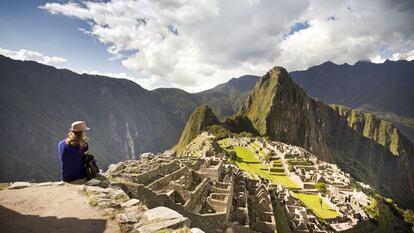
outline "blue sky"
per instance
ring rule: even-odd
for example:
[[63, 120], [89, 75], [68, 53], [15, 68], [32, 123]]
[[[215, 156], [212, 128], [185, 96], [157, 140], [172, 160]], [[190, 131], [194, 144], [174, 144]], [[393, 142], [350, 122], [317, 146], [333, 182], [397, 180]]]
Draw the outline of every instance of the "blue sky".
[[134, 77], [133, 72], [127, 69], [118, 61], [109, 61], [111, 56], [106, 50], [107, 46], [99, 41], [98, 39], [84, 33], [80, 32], [78, 28], [89, 28], [86, 22], [74, 17], [63, 17], [60, 15], [54, 15], [37, 7], [52, 1], [27, 0], [2, 0], [0, 3], [0, 48], [12, 50], [17, 50], [24, 49], [39, 52], [45, 55], [63, 57], [67, 62], [49, 64], [57, 67], [66, 68], [79, 72], [86, 71], [98, 71], [104, 73], [117, 73], [124, 72]]
[[414, 0], [369, 0], [365, 1], [351, 0], [334, 1], [330, 0], [311, 1], [307, 0], [276, 0], [272, 1], [258, 0], [119, 0], [103, 1], [73, 0], [69, 1], [3, 0], [0, 4], [0, 53], [15, 59], [32, 60], [62, 68], [67, 68], [77, 72], [86, 72], [130, 79], [149, 89], [161, 87], [176, 87], [191, 92], [201, 91], [227, 81], [232, 78], [248, 74], [261, 75], [274, 66], [279, 65], [290, 71], [305, 69], [329, 60], [338, 64], [346, 63], [353, 64], [359, 60], [368, 60], [379, 63], [385, 60], [414, 59]]

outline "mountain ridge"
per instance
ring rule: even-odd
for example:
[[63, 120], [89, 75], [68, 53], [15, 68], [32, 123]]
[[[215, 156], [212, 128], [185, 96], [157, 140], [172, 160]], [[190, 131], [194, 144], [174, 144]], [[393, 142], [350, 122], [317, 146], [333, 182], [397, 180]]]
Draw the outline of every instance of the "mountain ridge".
[[[385, 195], [391, 196], [405, 205], [412, 208], [414, 188], [414, 175], [410, 168], [414, 164], [413, 151], [413, 146], [393, 125], [370, 114], [365, 114], [355, 110], [329, 106], [320, 101], [308, 97], [303, 89], [293, 82], [286, 70], [280, 67], [274, 67], [257, 82], [241, 111], [241, 116], [246, 116], [260, 135], [289, 144], [300, 146], [317, 155], [322, 160], [335, 163], [355, 177], [373, 186]], [[348, 116], [349, 111], [351, 115], [370, 117], [358, 119]], [[364, 124], [365, 128], [357, 127], [359, 123]], [[182, 134], [187, 134], [185, 129]], [[227, 125], [222, 123], [223, 128]]]
[[[108, 164], [124, 159], [138, 158], [139, 154], [148, 151], [158, 152], [167, 149], [176, 144], [188, 118], [200, 102], [199, 97], [178, 89], [158, 89], [150, 92], [132, 81], [84, 74], [80, 75], [67, 70], [61, 70], [33, 62], [21, 62], [0, 56], [0, 76], [3, 82], [0, 101], [3, 112], [1, 123], [0, 139], [4, 142], [0, 146], [2, 164], [0, 175], [1, 180], [30, 179], [46, 180], [57, 179], [59, 174], [55, 143], [65, 135], [71, 122], [81, 117], [91, 124], [91, 151], [97, 154], [103, 168]], [[371, 139], [355, 135], [354, 130], [350, 131], [345, 117], [341, 117], [330, 107], [318, 101], [307, 100], [313, 107], [312, 114], [324, 113], [317, 116], [338, 129], [332, 132], [334, 136], [327, 140], [325, 144], [338, 144], [342, 135], [346, 142], [359, 141], [363, 144], [374, 145]], [[398, 164], [391, 158], [385, 156], [382, 162], [372, 156], [363, 157], [362, 165], [354, 164], [355, 155], [349, 158], [340, 155], [335, 158], [346, 158], [335, 162], [344, 167], [348, 164], [353, 174], [362, 177], [358, 172], [373, 166], [378, 168], [367, 177], [379, 187], [381, 179], [387, 180], [386, 184], [390, 183], [390, 177], [374, 175], [383, 170], [393, 167], [407, 171], [402, 162]], [[233, 119], [228, 118], [223, 127], [236, 133], [251, 131], [250, 127], [239, 127], [240, 124], [249, 125], [247, 117], [235, 115]], [[304, 127], [298, 127], [297, 136], [286, 134], [286, 140], [307, 146], [318, 145], [305, 137]], [[366, 146], [353, 148], [360, 153], [381, 154], [387, 153], [378, 145], [370, 149]], [[232, 85], [234, 93], [247, 93], [255, 78], [253, 75], [245, 86]], [[306, 94], [304, 90], [300, 91], [294, 89], [297, 94], [280, 95], [287, 100], [303, 99]], [[293, 105], [292, 120], [306, 105]], [[238, 109], [235, 99], [228, 100], [233, 107], [232, 114]], [[321, 138], [324, 134], [315, 130], [314, 140]], [[314, 120], [311, 128], [325, 128]], [[338, 153], [346, 149], [349, 144], [338, 148]], [[327, 152], [321, 154], [326, 159], [332, 159]], [[318, 150], [327, 150], [328, 145], [321, 145]], [[226, 114], [221, 115], [217, 114], [219, 119], [225, 119]], [[274, 122], [265, 127], [276, 127]], [[243, 101], [249, 97], [246, 96], [236, 101]], [[211, 110], [216, 114], [216, 109], [212, 106]], [[382, 168], [380, 163], [389, 165]], [[282, 123], [279, 129], [287, 126]], [[218, 88], [211, 93], [220, 92]], [[240, 80], [234, 79], [232, 84]], [[218, 96], [226, 96], [226, 92]], [[21, 89], [25, 84], [27, 89]], [[297, 85], [287, 80], [292, 85]], [[216, 130], [223, 132], [221, 128]]]
[[[304, 90], [293, 82], [286, 70], [277, 66], [266, 73], [256, 85], [242, 110], [262, 135], [290, 144], [301, 146], [320, 156], [322, 160], [332, 161], [361, 180], [368, 183], [384, 193], [388, 193], [398, 200], [403, 202], [407, 205], [412, 205], [414, 193], [414, 174], [410, 168], [414, 163], [414, 151], [413, 146], [395, 127], [383, 120], [378, 120], [371, 114], [369, 119], [373, 122], [377, 122], [378, 130], [375, 126], [366, 127], [368, 132], [360, 132], [361, 128], [353, 127], [350, 121], [326, 104], [308, 97]], [[384, 131], [376, 134], [378, 138], [373, 136], [375, 130]], [[273, 94], [269, 95], [269, 90], [273, 90]], [[356, 162], [360, 164], [355, 166], [351, 164]], [[398, 167], [397, 172], [392, 168]], [[392, 155], [397, 153], [397, 157]]]

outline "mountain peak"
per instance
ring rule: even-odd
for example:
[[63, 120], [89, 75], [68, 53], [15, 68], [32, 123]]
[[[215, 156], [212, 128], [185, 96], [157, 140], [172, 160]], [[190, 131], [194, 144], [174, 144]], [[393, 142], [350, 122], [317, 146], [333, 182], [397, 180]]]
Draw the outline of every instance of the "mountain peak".
[[255, 86], [241, 111], [249, 118], [253, 125], [258, 131], [262, 135], [270, 133], [267, 119], [276, 108], [280, 100], [288, 100], [282, 96], [286, 95], [289, 98], [288, 96], [297, 95], [303, 95], [303, 90], [296, 85], [291, 79], [287, 71], [283, 67], [275, 66], [266, 73]]
[[[270, 139], [303, 147], [318, 155], [320, 159], [333, 162], [347, 171], [365, 182], [369, 183], [382, 192], [390, 192], [392, 197], [409, 206], [412, 200], [411, 196], [414, 189], [414, 178], [408, 164], [414, 164], [412, 156], [413, 150], [412, 144], [391, 124], [385, 121], [377, 119], [373, 114], [365, 114], [350, 110], [333, 108], [308, 96], [303, 89], [293, 82], [286, 70], [281, 67], [274, 67], [265, 74], [255, 86], [242, 109], [242, 113], [249, 119], [260, 135], [269, 137]], [[378, 169], [385, 160], [388, 167], [399, 167], [398, 173], [394, 170]], [[356, 165], [349, 165], [350, 158]]]
[[179, 141], [176, 147], [177, 154], [181, 154], [187, 144], [193, 140], [196, 137], [203, 131], [207, 130], [208, 127], [214, 125], [219, 125], [220, 123], [218, 119], [208, 105], [205, 104], [200, 106], [193, 112], [188, 121], [182, 133]]

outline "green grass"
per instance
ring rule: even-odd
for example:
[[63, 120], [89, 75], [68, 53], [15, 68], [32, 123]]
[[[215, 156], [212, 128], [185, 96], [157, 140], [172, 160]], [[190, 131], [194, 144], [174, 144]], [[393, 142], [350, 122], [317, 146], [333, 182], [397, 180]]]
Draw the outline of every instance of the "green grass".
[[250, 143], [249, 146], [255, 151], [259, 151], [259, 154], [262, 158], [266, 158], [268, 155], [269, 154], [263, 151], [264, 150], [259, 150], [260, 148], [260, 146], [258, 144], [254, 143]]
[[[224, 149], [228, 152], [235, 151], [238, 157], [234, 160], [229, 160], [238, 166], [242, 170], [251, 178], [256, 179], [260, 177], [267, 179], [273, 183], [279, 184], [284, 186], [288, 188], [298, 188], [298, 185], [290, 179], [282, 172], [269, 172], [268, 167], [262, 164], [252, 151], [248, 149], [243, 147], [236, 146], [232, 149]], [[224, 145], [224, 142], [220, 142], [219, 145]], [[278, 165], [282, 168], [281, 164]]]
[[294, 192], [294, 197], [298, 198], [305, 205], [312, 210], [313, 213], [320, 218], [325, 219], [331, 219], [340, 216], [337, 212], [330, 207], [327, 203], [323, 202], [321, 207], [321, 198], [316, 194], [295, 193]]

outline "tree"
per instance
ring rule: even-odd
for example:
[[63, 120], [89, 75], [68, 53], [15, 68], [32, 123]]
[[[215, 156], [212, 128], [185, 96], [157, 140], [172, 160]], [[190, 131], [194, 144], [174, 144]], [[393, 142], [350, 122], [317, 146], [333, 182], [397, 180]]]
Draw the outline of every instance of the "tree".
[[322, 182], [317, 182], [315, 185], [316, 188], [319, 192], [324, 193], [327, 191], [326, 187], [326, 183]]

